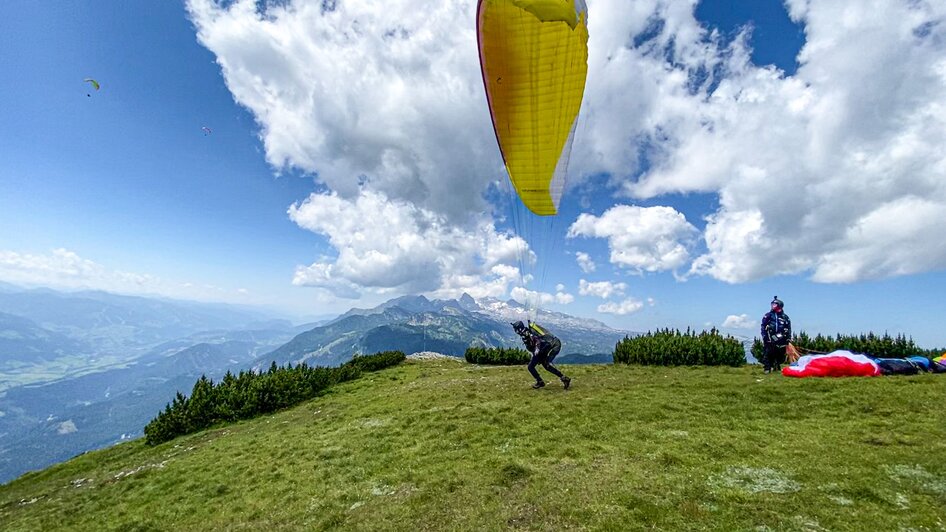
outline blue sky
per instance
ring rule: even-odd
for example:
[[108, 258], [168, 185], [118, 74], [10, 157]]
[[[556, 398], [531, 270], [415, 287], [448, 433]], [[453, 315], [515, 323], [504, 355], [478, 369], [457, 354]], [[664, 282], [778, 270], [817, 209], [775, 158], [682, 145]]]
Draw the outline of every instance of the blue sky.
[[[239, 288], [251, 287], [263, 292], [285, 289], [296, 263], [310, 258], [313, 241], [288, 220], [286, 206], [306, 195], [313, 183], [288, 174], [278, 178], [262, 156], [253, 116], [233, 101], [208, 50], [199, 45], [183, 5], [175, 2], [71, 2], [59, 4], [16, 2], [7, 6], [1, 39], [8, 52], [0, 60], [0, 66], [13, 78], [0, 89], [4, 127], [0, 135], [3, 151], [0, 222], [4, 250], [47, 255], [52, 249], [65, 248], [112, 270], [148, 274], [177, 282], [217, 286], [221, 298], [232, 298]], [[101, 89], [95, 93], [83, 80], [87, 76], [101, 80]], [[216, 290], [208, 290], [200, 297], [210, 297]], [[203, 126], [213, 129], [204, 137]]]
[[[340, 1], [328, 12], [320, 2], [282, 2], [261, 10], [252, 2], [33, 2], [13, 0], [0, 18], [1, 70], [0, 103], [0, 281], [73, 289], [94, 288], [179, 298], [265, 305], [300, 318], [366, 307], [405, 293], [509, 297], [519, 288], [543, 295], [545, 308], [596, 318], [623, 329], [723, 326], [727, 332], [751, 336], [772, 295], [780, 295], [799, 330], [830, 333], [888, 332], [910, 334], [924, 347], [946, 346], [939, 316], [946, 314], [946, 239], [939, 238], [946, 211], [946, 8], [936, 3], [887, 0], [870, 9], [855, 0], [724, 2], [590, 0], [589, 77], [560, 216], [523, 235], [540, 261], [530, 271], [538, 278], [521, 286], [510, 221], [508, 190], [483, 93], [475, 42], [475, 2], [456, 0], [418, 12], [415, 2]], [[384, 37], [392, 27], [404, 29], [396, 43]], [[98, 79], [102, 89], [93, 92], [85, 77]]]

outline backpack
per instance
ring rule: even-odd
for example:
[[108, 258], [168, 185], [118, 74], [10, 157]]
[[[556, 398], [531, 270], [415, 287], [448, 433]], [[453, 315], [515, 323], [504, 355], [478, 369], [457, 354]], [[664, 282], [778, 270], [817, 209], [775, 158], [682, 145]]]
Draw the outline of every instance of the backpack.
[[536, 335], [540, 337], [544, 337], [552, 334], [534, 322], [530, 322], [529, 326]]

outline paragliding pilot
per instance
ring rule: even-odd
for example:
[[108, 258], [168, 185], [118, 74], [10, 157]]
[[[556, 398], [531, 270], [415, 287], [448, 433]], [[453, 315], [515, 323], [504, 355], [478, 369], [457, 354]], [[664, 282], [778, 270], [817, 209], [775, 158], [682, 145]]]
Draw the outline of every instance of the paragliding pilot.
[[532, 388], [537, 389], [544, 387], [545, 383], [536, 369], [536, 365], [541, 364], [547, 371], [560, 378], [565, 390], [569, 389], [571, 380], [551, 364], [561, 349], [561, 343], [559, 339], [537, 324], [530, 321], [528, 327], [521, 321], [511, 323], [515, 331], [520, 337], [528, 350], [532, 355], [528, 369], [536, 381]]
[[779, 372], [786, 356], [786, 349], [792, 337], [791, 322], [787, 314], [783, 311], [784, 303], [775, 296], [771, 303], [771, 311], [764, 315], [761, 324], [761, 333], [764, 346], [763, 362], [764, 373], [769, 374], [773, 369]]

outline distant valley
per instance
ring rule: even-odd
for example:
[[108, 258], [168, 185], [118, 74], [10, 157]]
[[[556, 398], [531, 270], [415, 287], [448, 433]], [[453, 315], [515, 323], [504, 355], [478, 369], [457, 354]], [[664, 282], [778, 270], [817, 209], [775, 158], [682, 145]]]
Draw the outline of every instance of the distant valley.
[[49, 290], [25, 290], [0, 286], [0, 482], [6, 482], [29, 470], [39, 469], [83, 452], [141, 436], [143, 428], [179, 391], [187, 395], [201, 374], [217, 380], [228, 371], [265, 370], [273, 363], [335, 366], [348, 360], [355, 354], [395, 349], [408, 353], [431, 351], [461, 357], [468, 346], [520, 346], [509, 322], [531, 317], [552, 329], [564, 342], [560, 363], [610, 363], [614, 344], [629, 333], [612, 329], [597, 321], [539, 310], [537, 317], [513, 301], [476, 300], [466, 295], [456, 300], [430, 300], [422, 296], [402, 296], [371, 309], [353, 309], [328, 321], [296, 325], [252, 309], [114, 295], [101, 292], [60, 293]]

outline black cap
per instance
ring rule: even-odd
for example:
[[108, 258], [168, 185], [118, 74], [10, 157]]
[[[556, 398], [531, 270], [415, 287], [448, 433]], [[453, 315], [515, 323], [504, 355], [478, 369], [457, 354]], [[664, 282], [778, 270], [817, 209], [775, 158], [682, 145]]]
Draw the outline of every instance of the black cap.
[[782, 308], [784, 307], [784, 303], [776, 296], [775, 295], [771, 303], [772, 305], [776, 305], [777, 307]]
[[526, 328], [522, 321], [520, 320], [521, 321], [512, 322], [511, 324], [517, 333], [524, 330]]

